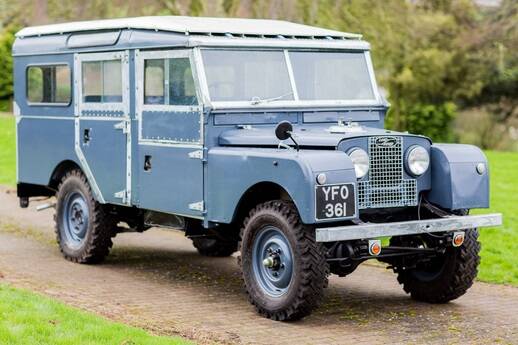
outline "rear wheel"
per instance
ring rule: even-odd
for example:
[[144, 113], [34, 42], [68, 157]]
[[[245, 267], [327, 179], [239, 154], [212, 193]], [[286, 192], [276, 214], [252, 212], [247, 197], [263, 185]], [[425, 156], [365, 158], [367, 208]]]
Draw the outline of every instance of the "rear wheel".
[[102, 261], [112, 246], [111, 238], [114, 234], [115, 222], [105, 210], [103, 206], [94, 200], [89, 184], [80, 170], [72, 170], [63, 177], [58, 188], [55, 221], [57, 239], [61, 252], [66, 259], [79, 263], [96, 263]]
[[[447, 246], [442, 254], [440, 254], [436, 257], [426, 261], [416, 263], [415, 267], [409, 268], [395, 266], [399, 283], [403, 285], [404, 291], [410, 294], [412, 298], [421, 301], [432, 303], [445, 303], [461, 296], [471, 287], [478, 272], [480, 244], [478, 241], [478, 229], [471, 229], [466, 231], [464, 243], [459, 247]], [[405, 237], [397, 237], [391, 239], [391, 245], [404, 246], [426, 246], [430, 247], [436, 245], [433, 237], [409, 236]]]
[[279, 200], [262, 203], [254, 208], [245, 220], [241, 233], [242, 240], [240, 244], [241, 256], [240, 263], [246, 290], [250, 300], [260, 314], [275, 320], [296, 320], [310, 314], [321, 300], [329, 271], [325, 258], [323, 246], [315, 241], [315, 228], [303, 224], [293, 203]]

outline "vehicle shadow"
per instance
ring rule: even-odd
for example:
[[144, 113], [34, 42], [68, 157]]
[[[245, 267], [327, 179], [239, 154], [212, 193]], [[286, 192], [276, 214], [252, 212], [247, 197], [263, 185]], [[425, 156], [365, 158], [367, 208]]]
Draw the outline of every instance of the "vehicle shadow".
[[[358, 327], [389, 324], [397, 321], [401, 330], [409, 330], [417, 324], [432, 318], [438, 327], [446, 329], [452, 320], [458, 318], [460, 306], [454, 303], [443, 305], [433, 305], [416, 302], [409, 298], [395, 282], [395, 276], [386, 274], [380, 267], [360, 267], [358, 271], [345, 278], [340, 278], [332, 275], [321, 306], [309, 317], [292, 324], [310, 324], [324, 328], [333, 325], [352, 325]], [[210, 258], [201, 256], [190, 248], [179, 248], [122, 246], [116, 247], [103, 266], [110, 269], [121, 270], [151, 280], [155, 283], [166, 284], [173, 288], [187, 287], [198, 290], [201, 299], [209, 298], [217, 303], [231, 303], [237, 305], [248, 305], [239, 270], [236, 257], [222, 258]], [[436, 318], [439, 313], [442, 318]]]

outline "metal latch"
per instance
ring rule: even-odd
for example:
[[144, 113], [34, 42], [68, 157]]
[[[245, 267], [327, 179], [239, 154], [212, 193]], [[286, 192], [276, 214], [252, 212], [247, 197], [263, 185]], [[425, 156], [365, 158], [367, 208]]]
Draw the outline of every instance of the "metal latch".
[[116, 123], [114, 126], [115, 129], [122, 130], [124, 134], [130, 133], [129, 132], [129, 121], [121, 121], [123, 122]]
[[198, 201], [200, 202], [190, 203], [189, 205], [189, 209], [195, 211], [204, 212], [204, 201]]
[[195, 159], [199, 159], [203, 160], [203, 150], [197, 150], [188, 153], [189, 158]]
[[115, 198], [122, 199], [122, 203], [126, 203], [127, 199], [127, 191], [125, 190], [121, 190], [123, 191], [116, 192], [114, 195]]

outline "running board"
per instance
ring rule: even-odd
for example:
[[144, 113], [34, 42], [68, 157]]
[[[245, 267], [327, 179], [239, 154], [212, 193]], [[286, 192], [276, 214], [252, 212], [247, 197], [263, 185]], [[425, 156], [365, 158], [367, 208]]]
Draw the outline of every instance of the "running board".
[[331, 242], [364, 239], [370, 239], [382, 237], [398, 236], [438, 232], [444, 232], [458, 230], [464, 230], [473, 228], [490, 227], [502, 225], [502, 214], [489, 214], [485, 215], [461, 216], [450, 216], [442, 218], [412, 221], [387, 223], [368, 223], [357, 225], [323, 228], [316, 228], [316, 242]]

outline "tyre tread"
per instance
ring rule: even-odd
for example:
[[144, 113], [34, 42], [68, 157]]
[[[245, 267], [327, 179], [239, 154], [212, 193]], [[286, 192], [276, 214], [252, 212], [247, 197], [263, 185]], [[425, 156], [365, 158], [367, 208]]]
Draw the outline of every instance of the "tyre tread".
[[[279, 321], [298, 320], [310, 314], [319, 304], [322, 298], [324, 289], [327, 285], [329, 269], [324, 252], [324, 246], [320, 243], [316, 242], [314, 228], [303, 224], [300, 219], [298, 212], [295, 206], [292, 202], [281, 200], [275, 200], [260, 204], [250, 211], [249, 215], [245, 219], [240, 234], [241, 240], [249, 224], [258, 214], [266, 212], [273, 212], [282, 217], [289, 223], [295, 235], [300, 249], [302, 265], [301, 270], [301, 275], [302, 279], [295, 298], [290, 305], [282, 310], [276, 311], [270, 311], [260, 305], [253, 297], [252, 286], [246, 285], [246, 278], [243, 274], [245, 288], [249, 301], [255, 307], [259, 314], [271, 319]], [[243, 244], [240, 240], [239, 247], [243, 253]], [[243, 272], [242, 260], [239, 260], [242, 272]]]
[[478, 266], [480, 263], [480, 258], [479, 254], [481, 247], [478, 237], [478, 233], [477, 229], [466, 230], [464, 244], [457, 248], [454, 248], [456, 256], [452, 268], [448, 270], [449, 274], [443, 274], [438, 279], [438, 288], [423, 288], [423, 285], [416, 281], [409, 272], [404, 271], [398, 272], [397, 280], [402, 285], [405, 292], [411, 295], [413, 299], [435, 304], [442, 304], [458, 298], [466, 293], [473, 283], [478, 273]]
[[61, 252], [65, 259], [76, 263], [87, 264], [92, 264], [101, 262], [108, 255], [110, 250], [113, 245], [112, 238], [115, 234], [114, 232], [115, 224], [110, 214], [106, 210], [104, 206], [95, 200], [89, 184], [84, 174], [79, 169], [73, 169], [66, 173], [61, 179], [56, 196], [58, 200], [61, 196], [63, 184], [70, 178], [78, 178], [88, 192], [85, 196], [88, 200], [87, 201], [90, 205], [94, 205], [91, 215], [92, 223], [92, 232], [90, 236], [87, 235], [87, 242], [80, 255], [74, 256], [67, 254], [64, 250], [60, 235], [59, 224], [56, 211], [54, 215], [55, 230], [57, 241]]

